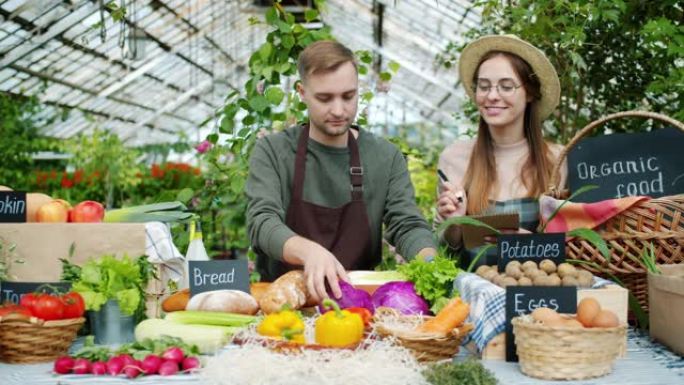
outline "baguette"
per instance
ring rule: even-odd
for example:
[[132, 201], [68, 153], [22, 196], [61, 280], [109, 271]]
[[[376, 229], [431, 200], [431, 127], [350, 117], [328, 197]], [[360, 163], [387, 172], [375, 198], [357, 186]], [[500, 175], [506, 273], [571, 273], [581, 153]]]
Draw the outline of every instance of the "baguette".
[[283, 275], [274, 281], [267, 289], [259, 301], [259, 305], [264, 313], [268, 314], [280, 311], [284, 304], [289, 305], [292, 309], [296, 310], [306, 306], [313, 306], [317, 304], [312, 298], [308, 291], [306, 286], [304, 272], [300, 270], [294, 270]]
[[191, 297], [187, 305], [185, 310], [193, 310], [215, 312], [224, 312], [251, 315], [256, 314], [259, 308], [256, 300], [250, 294], [237, 290], [214, 290], [197, 294]]
[[185, 310], [190, 297], [189, 289], [185, 289], [181, 290], [166, 298], [162, 303], [162, 308], [164, 312], [169, 312]]

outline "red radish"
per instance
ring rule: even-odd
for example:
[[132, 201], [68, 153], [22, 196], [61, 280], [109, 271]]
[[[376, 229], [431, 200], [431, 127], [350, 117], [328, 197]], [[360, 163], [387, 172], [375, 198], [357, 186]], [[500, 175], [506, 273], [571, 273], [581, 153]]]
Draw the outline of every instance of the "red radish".
[[133, 365], [136, 361], [131, 355], [127, 354], [119, 354], [121, 355], [117, 356], [121, 358], [124, 365], [124, 366]]
[[91, 370], [92, 374], [97, 375], [103, 375], [107, 373], [107, 367], [106, 363], [101, 361], [97, 361], [97, 362], [92, 363]]
[[71, 373], [74, 366], [74, 359], [67, 356], [63, 356], [56, 359], [54, 363], [54, 367], [53, 369], [55, 373], [60, 374], [67, 374]]
[[145, 357], [142, 362], [141, 365], [142, 370], [145, 374], [149, 375], [158, 373], [160, 365], [162, 364], [163, 360], [162, 358], [156, 355], [151, 354]]
[[182, 369], [185, 371], [189, 371], [191, 372], [196, 370], [200, 368], [201, 367], [199, 359], [196, 357], [186, 357], [182, 362]]
[[166, 360], [160, 365], [158, 373], [163, 376], [173, 375], [177, 374], [179, 370], [178, 363], [175, 362], [171, 360]]
[[73, 372], [75, 374], [89, 374], [91, 371], [91, 365], [90, 361], [84, 358], [79, 358], [74, 361]]
[[162, 358], [173, 361], [177, 364], [179, 364], [183, 361], [184, 355], [184, 354], [183, 350], [178, 347], [170, 347], [162, 354]]
[[119, 375], [122, 371], [124, 367], [124, 362], [122, 358], [118, 356], [109, 359], [106, 364], [107, 369], [107, 373], [108, 373], [113, 376]]
[[124, 366], [123, 372], [127, 378], [134, 378], [140, 375], [141, 373], [141, 362], [139, 361], [133, 360], [135, 361], [131, 364], [129, 364]]

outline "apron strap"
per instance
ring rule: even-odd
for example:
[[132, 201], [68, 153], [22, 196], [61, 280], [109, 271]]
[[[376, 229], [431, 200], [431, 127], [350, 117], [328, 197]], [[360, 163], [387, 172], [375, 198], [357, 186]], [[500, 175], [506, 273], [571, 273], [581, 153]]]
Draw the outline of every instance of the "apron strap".
[[[292, 188], [292, 200], [302, 200], [305, 174], [306, 157], [309, 135], [309, 124], [304, 125], [298, 141], [295, 163], [294, 178]], [[362, 168], [357, 142], [353, 135], [350, 131], [348, 134], [348, 145], [350, 152], [350, 185], [352, 200], [363, 200], [363, 166]]]

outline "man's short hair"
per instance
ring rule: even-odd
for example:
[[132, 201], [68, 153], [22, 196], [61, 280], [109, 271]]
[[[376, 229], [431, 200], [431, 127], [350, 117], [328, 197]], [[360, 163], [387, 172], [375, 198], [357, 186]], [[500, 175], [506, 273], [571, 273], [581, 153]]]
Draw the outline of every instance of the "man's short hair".
[[356, 70], [357, 66], [354, 54], [351, 50], [340, 43], [330, 40], [321, 40], [313, 43], [307, 46], [301, 53], [298, 60], [298, 70], [301, 80], [305, 81], [308, 76], [315, 73], [323, 73], [335, 71], [338, 67], [347, 62], [351, 62]]

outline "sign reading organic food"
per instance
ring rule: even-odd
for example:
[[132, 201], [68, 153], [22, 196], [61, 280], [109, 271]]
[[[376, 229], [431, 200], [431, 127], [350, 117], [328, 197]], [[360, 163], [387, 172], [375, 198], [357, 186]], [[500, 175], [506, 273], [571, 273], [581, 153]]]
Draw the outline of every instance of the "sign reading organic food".
[[249, 274], [246, 260], [213, 260], [211, 261], [189, 261], [189, 267], [188, 272], [189, 276], [190, 292], [193, 295], [208, 291], [217, 290], [240, 290], [249, 293]]
[[537, 308], [542, 307], [546, 307], [561, 313], [576, 313], [577, 303], [577, 291], [576, 287], [523, 286], [507, 286], [506, 291], [506, 355], [506, 361], [518, 361], [511, 321], [514, 317], [531, 313]]
[[10, 191], [0, 191], [0, 223], [9, 223], [26, 222], [27, 218], [27, 211], [26, 192]]
[[557, 265], [565, 261], [565, 233], [542, 233], [540, 234], [502, 234], [497, 237], [498, 265], [499, 271], [504, 271], [508, 262], [515, 260], [521, 263], [530, 260], [538, 263], [542, 260], [547, 259], [554, 261]]
[[18, 304], [23, 295], [39, 291], [40, 292], [52, 293], [54, 288], [62, 292], [66, 292], [70, 290], [71, 284], [67, 282], [11, 282], [5, 281], [0, 284], [0, 303], [9, 302]]
[[572, 148], [568, 156], [568, 178], [570, 190], [575, 191], [584, 185], [598, 185], [596, 189], [581, 194], [574, 200], [584, 202], [595, 202], [607, 199], [644, 195], [652, 197], [659, 197], [684, 193], [684, 163], [682, 159], [682, 148], [684, 148], [684, 133], [672, 128], [667, 128], [644, 133], [618, 134], [605, 135], [593, 138], [583, 139]]

